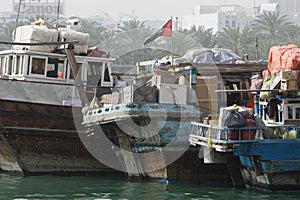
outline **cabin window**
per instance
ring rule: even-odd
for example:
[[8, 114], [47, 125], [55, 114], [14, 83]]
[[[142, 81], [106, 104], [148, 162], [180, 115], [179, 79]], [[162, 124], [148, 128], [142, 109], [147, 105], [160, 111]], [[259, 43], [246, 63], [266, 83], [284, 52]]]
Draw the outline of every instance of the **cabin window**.
[[87, 81], [87, 77], [86, 79], [87, 75], [86, 64], [84, 63], [77, 63], [78, 74], [82, 82], [86, 82]]
[[101, 84], [103, 86], [112, 86], [113, 84], [112, 78], [111, 76], [111, 72], [110, 68], [107, 63], [103, 63], [103, 67]]
[[[67, 67], [68, 66], [66, 71], [66, 75], [65, 78], [74, 79], [74, 77], [72, 69], [68, 61]], [[80, 69], [82, 65], [82, 63], [76, 63], [78, 71], [79, 69], [80, 71]]]
[[110, 82], [110, 77], [108, 67], [105, 67], [104, 76], [104, 82]]
[[31, 64], [31, 74], [44, 75], [45, 73], [46, 62], [46, 58], [42, 58], [32, 57]]
[[89, 77], [90, 76], [93, 75], [91, 76], [95, 75], [99, 76], [101, 75], [102, 67], [102, 63], [90, 62], [88, 62], [88, 70], [87, 68], [88, 72]]
[[62, 79], [65, 73], [65, 59], [60, 59], [58, 65], [58, 71], [57, 76], [58, 74], [58, 78]]
[[47, 72], [46, 76], [52, 78], [57, 78], [58, 76], [57, 77], [57, 72], [56, 65], [54, 64], [48, 63], [47, 68]]
[[12, 74], [13, 75], [19, 75], [23, 74], [23, 56], [14, 56], [13, 59]]
[[296, 114], [295, 119], [300, 119], [300, 108], [296, 107], [295, 112], [295, 116]]
[[18, 67], [17, 60], [17, 56], [14, 56], [13, 59], [12, 71], [12, 75], [14, 75], [18, 73]]
[[18, 69], [18, 74], [24, 74], [24, 56], [19, 56], [17, 57]]
[[0, 57], [0, 76], [4, 74], [4, 63], [3, 65], [4, 61], [4, 58], [2, 57]]
[[102, 67], [102, 63], [92, 62], [88, 62], [87, 69], [87, 84], [91, 86], [100, 86], [101, 77]]
[[47, 72], [46, 76], [49, 77], [54, 78], [58, 78], [58, 75], [61, 79], [62, 78], [62, 74], [58, 72], [63, 72], [64, 60], [64, 59], [61, 60], [57, 58], [48, 58], [47, 71]]
[[70, 70], [69, 79], [74, 79], [73, 71], [70, 67]]
[[3, 63], [4, 69], [4, 74], [7, 75], [11, 75], [12, 70], [13, 56], [6, 56], [4, 59], [4, 65]]

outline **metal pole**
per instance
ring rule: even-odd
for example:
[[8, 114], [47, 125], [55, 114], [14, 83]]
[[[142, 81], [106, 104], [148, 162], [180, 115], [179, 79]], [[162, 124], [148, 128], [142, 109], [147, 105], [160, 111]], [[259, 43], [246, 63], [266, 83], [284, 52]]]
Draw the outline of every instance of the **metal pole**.
[[256, 35], [256, 59], [257, 63], [259, 58], [258, 57], [258, 46], [259, 48], [258, 39], [258, 35]]
[[59, 20], [60, 6], [60, 0], [58, 0], [58, 4], [57, 13], [57, 26], [59, 24]]

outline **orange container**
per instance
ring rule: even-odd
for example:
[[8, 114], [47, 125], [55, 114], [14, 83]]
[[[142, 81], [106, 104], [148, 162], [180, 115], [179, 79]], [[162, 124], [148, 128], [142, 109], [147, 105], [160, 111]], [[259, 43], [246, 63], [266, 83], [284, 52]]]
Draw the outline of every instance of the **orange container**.
[[62, 79], [63, 77], [63, 73], [62, 72], [58, 72], [57, 74], [58, 78]]
[[231, 140], [239, 140], [239, 130], [228, 130], [228, 139]]
[[[255, 137], [256, 130], [254, 129], [252, 130], [243, 130], [242, 133], [242, 140], [253, 140]], [[246, 127], [252, 127], [256, 125], [254, 120], [250, 119], [246, 119]]]

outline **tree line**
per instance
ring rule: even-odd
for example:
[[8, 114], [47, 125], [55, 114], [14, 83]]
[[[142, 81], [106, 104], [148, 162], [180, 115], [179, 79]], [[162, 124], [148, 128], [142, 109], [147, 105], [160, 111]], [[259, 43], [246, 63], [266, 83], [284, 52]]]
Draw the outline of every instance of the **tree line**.
[[[111, 57], [117, 58], [118, 64], [134, 64], [139, 61], [157, 58], [172, 54], [181, 56], [187, 51], [192, 48], [222, 48], [229, 49], [241, 56], [247, 54], [250, 60], [266, 60], [271, 46], [293, 43], [300, 45], [300, 26], [289, 22], [286, 15], [281, 16], [279, 12], [265, 12], [259, 16], [250, 24], [243, 28], [238, 27], [232, 28], [224, 28], [223, 31], [214, 34], [212, 28], [207, 28], [201, 25], [199, 26], [194, 25], [189, 29], [174, 31], [172, 38], [168, 37], [160, 37], [145, 46], [143, 44], [146, 37], [158, 29], [146, 27], [144, 22], [137, 20], [133, 20], [125, 21], [118, 25], [117, 29], [106, 27], [94, 21], [87, 19], [81, 19], [80, 26], [81, 31], [90, 34], [89, 43], [90, 46], [99, 46], [105, 51], [110, 53]], [[13, 31], [16, 25], [13, 21], [0, 28], [0, 41], [12, 41]], [[29, 18], [19, 25], [26, 24], [37, 20], [35, 18]], [[1, 49], [8, 48], [2, 44]], [[36, 16], [37, 19], [40, 17]]]

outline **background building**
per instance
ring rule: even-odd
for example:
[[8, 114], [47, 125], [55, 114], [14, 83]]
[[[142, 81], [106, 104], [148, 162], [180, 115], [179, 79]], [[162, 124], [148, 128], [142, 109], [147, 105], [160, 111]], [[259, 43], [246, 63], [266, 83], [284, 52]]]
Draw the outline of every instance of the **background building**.
[[281, 15], [287, 15], [288, 19], [292, 22], [299, 24], [300, 24], [299, 19], [300, 21], [300, 1], [298, 0], [269, 0], [269, 3], [277, 3], [279, 6], [279, 11]]
[[238, 27], [243, 28], [250, 23], [253, 19], [252, 15], [248, 16], [249, 9], [236, 5], [213, 6], [209, 5], [201, 5], [195, 7], [194, 14], [189, 16], [184, 16], [179, 23], [179, 27], [183, 29], [189, 29], [192, 25], [198, 26], [202, 25], [206, 28], [212, 28], [214, 33], [221, 31], [223, 31], [223, 28], [234, 28]]

